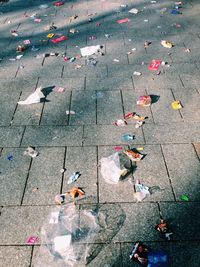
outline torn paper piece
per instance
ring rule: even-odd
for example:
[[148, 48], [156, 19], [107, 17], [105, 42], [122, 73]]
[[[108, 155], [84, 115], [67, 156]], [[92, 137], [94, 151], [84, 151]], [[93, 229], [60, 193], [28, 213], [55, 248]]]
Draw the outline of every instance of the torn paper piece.
[[37, 157], [39, 153], [39, 152], [34, 149], [34, 148], [30, 146], [24, 151], [24, 155], [27, 155], [33, 158]]
[[29, 95], [27, 99], [23, 101], [19, 101], [18, 104], [21, 105], [27, 105], [31, 104], [40, 103], [40, 101], [42, 98], [46, 98], [45, 97], [41, 90], [42, 90], [42, 87], [40, 87], [36, 89], [34, 93], [33, 92], [30, 96]]
[[95, 45], [97, 46], [88, 46], [80, 49], [82, 57], [83, 56], [90, 56], [99, 52], [102, 50], [103, 46], [99, 45]]

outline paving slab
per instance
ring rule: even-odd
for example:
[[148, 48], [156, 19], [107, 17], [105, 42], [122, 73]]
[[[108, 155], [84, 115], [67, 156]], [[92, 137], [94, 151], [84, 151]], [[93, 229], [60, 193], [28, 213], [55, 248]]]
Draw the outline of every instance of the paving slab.
[[82, 138], [83, 130], [81, 126], [50, 126], [46, 127], [42, 126], [28, 126], [26, 129], [23, 139], [22, 144], [24, 146], [30, 146], [28, 145], [36, 146], [65, 146], [69, 145], [71, 146], [76, 145], [74, 146], [79, 145], [79, 147], [82, 143]]
[[[50, 211], [50, 206], [21, 206], [15, 207], [4, 207], [1, 212], [0, 227], [1, 234], [0, 245], [25, 245], [27, 240], [31, 236], [36, 236], [40, 237], [40, 231], [44, 221], [44, 218], [46, 218]], [[9, 220], [9, 225], [8, 223]], [[17, 225], [17, 230], [16, 228]]]
[[128, 204], [122, 204], [122, 206], [125, 212], [126, 216], [126, 220], [124, 224], [120, 230], [116, 235], [114, 238], [115, 241], [126, 242], [130, 242], [133, 240], [149, 241], [154, 240], [158, 240], [158, 238], [157, 234], [153, 230], [156, 224], [156, 220], [158, 220], [158, 211], [157, 204], [150, 203], [146, 203], [134, 204], [126, 203]]
[[63, 78], [70, 77], [70, 78], [73, 77], [73, 78], [78, 77], [83, 77], [87, 76], [95, 78], [95, 77], [98, 78], [100, 77], [103, 78], [107, 77], [107, 66], [102, 64], [103, 65], [89, 66], [83, 66], [79, 69], [75, 69], [76, 65], [76, 62], [73, 63], [75, 64], [71, 63], [73, 64], [69, 67], [65, 65], [64, 68], [62, 76]]
[[70, 110], [75, 111], [75, 115], [73, 115], [69, 116], [69, 124], [72, 125], [79, 125], [92, 124], [96, 124], [96, 98], [95, 100], [96, 92], [94, 91], [73, 91], [72, 94], [71, 101]]
[[[9, 126], [11, 121], [14, 114], [15, 109], [17, 104], [18, 99], [19, 101], [20, 92], [13, 91], [9, 92], [6, 91], [2, 92], [1, 91], [0, 108], [1, 118], [0, 125], [3, 126]], [[9, 102], [9, 106], [8, 104]]]
[[[134, 180], [138, 179], [139, 180], [144, 184], [153, 189], [155, 187], [155, 191], [153, 190], [153, 194], [148, 197], [143, 201], [172, 201], [174, 200], [173, 191], [167, 172], [168, 171], [166, 168], [164, 159], [161, 148], [159, 145], [146, 145], [148, 146], [144, 146], [144, 151], [140, 151], [147, 156], [137, 164], [137, 168], [134, 174]], [[158, 187], [157, 189], [156, 191], [156, 187]]]
[[198, 131], [199, 133], [199, 127], [198, 123], [189, 123], [179, 122], [181, 123], [161, 124], [157, 124], [155, 125], [151, 124], [147, 124], [143, 126], [145, 138], [147, 143], [160, 143], [164, 144], [171, 143], [171, 144], [176, 143], [182, 143], [199, 142], [199, 136]]
[[0, 249], [0, 262], [1, 260], [0, 266], [2, 266], [2, 267], [6, 265], [12, 267], [16, 266], [26, 267], [30, 266], [31, 258], [31, 250], [32, 250], [30, 246], [25, 247], [17, 246], [1, 246]]
[[[121, 96], [121, 92], [119, 91], [104, 91], [101, 98], [97, 98], [97, 124], [114, 124], [116, 120], [122, 117], [123, 115], [123, 110]], [[100, 92], [97, 91], [97, 97]]]
[[[92, 266], [105, 267], [103, 266], [121, 267], [121, 255], [120, 244], [115, 244], [111, 243], [113, 244], [92, 244], [90, 245], [90, 249], [88, 252], [87, 265], [91, 267]], [[32, 262], [33, 266], [38, 261], [40, 261], [40, 258], [38, 258], [38, 251], [41, 247], [35, 246], [34, 249]], [[46, 252], [45, 247], [44, 250], [39, 251], [42, 255], [40, 256], [44, 256], [44, 251]], [[48, 265], [48, 259], [51, 263], [51, 257], [48, 257], [49, 258], [45, 260]]]
[[[139, 90], [132, 90], [122, 91], [122, 93], [124, 109], [125, 114], [126, 114], [130, 112], [135, 112], [141, 116], [148, 117], [145, 122], [146, 123], [153, 123], [154, 121], [152, 112], [150, 107], [142, 107], [137, 105], [137, 100], [138, 100], [140, 96], [145, 95], [147, 94], [146, 90], [142, 89], [137, 89]], [[134, 124], [135, 126], [136, 121], [131, 119], [127, 121], [129, 125], [130, 124]]]
[[[13, 115], [12, 125], [39, 125], [41, 115], [43, 107], [43, 103], [36, 103], [38, 104], [24, 105], [19, 105], [17, 104], [16, 110], [14, 116]], [[30, 92], [23, 92], [20, 97], [19, 101], [24, 101], [30, 94]]]
[[120, 244], [115, 244], [111, 243], [113, 244], [104, 245], [100, 244], [98, 245], [94, 245], [94, 254], [100, 251], [94, 259], [87, 265], [93, 267], [94, 265], [99, 267], [104, 266], [118, 267], [122, 267], [121, 259], [121, 255]]
[[85, 84], [85, 79], [83, 78], [78, 79], [72, 78], [65, 78], [67, 79], [61, 78], [57, 78], [59, 77], [53, 78], [46, 78], [44, 77], [39, 79], [38, 86], [47, 87], [52, 86], [56, 86], [63, 87], [67, 90], [65, 91], [78, 90], [84, 90]]
[[170, 244], [170, 248], [171, 266], [174, 267], [179, 266], [188, 267], [186, 266], [198, 267], [200, 261], [199, 254], [199, 242], [191, 242], [188, 241], [184, 242], [178, 242]]
[[123, 76], [123, 80], [121, 77], [115, 77], [115, 79], [111, 78], [99, 79], [93, 79], [89, 77], [86, 77], [86, 90], [124, 90], [132, 90], [133, 88], [132, 78], [124, 78]]
[[168, 75], [161, 70], [162, 71], [160, 75], [156, 75], [156, 72], [151, 72], [149, 71], [148, 75], [144, 75], [137, 77], [138, 76], [133, 76], [133, 81], [135, 89], [139, 89], [143, 88], [148, 90], [149, 89], [153, 90], [154, 89], [161, 89], [165, 90], [171, 88], [171, 89], [175, 88], [181, 90], [182, 90], [183, 86], [180, 79], [178, 74], [172, 74]]
[[9, 63], [11, 62], [6, 63], [6, 64], [2, 62], [1, 65], [1, 69], [0, 78], [5, 78], [3, 77], [11, 78], [15, 78], [18, 70], [18, 63], [14, 62]]
[[66, 91], [62, 93], [57, 93], [53, 91], [52, 87], [45, 87], [44, 89], [47, 93], [44, 104], [43, 113], [42, 111], [41, 125], [67, 125], [68, 119], [68, 115], [67, 117], [66, 111], [69, 110], [71, 93], [72, 92]]
[[[20, 205], [24, 190], [30, 164], [30, 158], [27, 157], [23, 155], [24, 149], [16, 148], [15, 149], [5, 148], [2, 152], [1, 154], [0, 163], [1, 174], [0, 175], [1, 185], [0, 192], [0, 205]], [[9, 158], [13, 158], [11, 160], [7, 159]]]
[[199, 76], [197, 76], [194, 74], [180, 74], [180, 77], [186, 89], [187, 87], [187, 89], [194, 88], [198, 88], [199, 86], [200, 81]]
[[59, 171], [63, 168], [65, 149], [60, 147], [58, 148], [36, 148], [39, 154], [33, 161], [29, 173], [27, 184], [26, 186], [22, 204], [27, 205], [43, 205], [54, 204], [54, 196], [60, 193], [61, 184], [62, 180], [62, 173]]
[[[88, 126], [90, 125], [84, 127], [84, 145], [107, 145], [128, 144], [139, 144], [144, 143], [144, 141], [141, 129], [135, 129], [130, 125], [123, 127], [118, 127], [114, 125], [94, 125]], [[121, 136], [128, 133], [136, 137], [133, 141], [125, 142], [121, 140]]]
[[[98, 182], [97, 177], [97, 148], [95, 147], [68, 147], [67, 150], [65, 164], [66, 171], [64, 175], [63, 185], [62, 189], [63, 193], [68, 191], [72, 188], [75, 187], [79, 187], [83, 189], [85, 193], [85, 196], [83, 200], [81, 200], [81, 203], [96, 203], [98, 198], [97, 191]], [[68, 184], [69, 177], [75, 172], [77, 172], [77, 170], [81, 174], [77, 181], [71, 184]]]
[[196, 152], [200, 160], [200, 144], [199, 143], [195, 143], [194, 146]]
[[148, 95], [152, 95], [160, 97], [159, 98], [157, 102], [152, 104], [151, 107], [152, 112], [155, 123], [162, 123], [181, 122], [182, 120], [181, 114], [177, 110], [173, 110], [171, 106], [171, 103], [175, 100], [171, 90], [156, 90], [153, 88], [151, 89], [147, 89], [147, 91]]
[[18, 147], [20, 144], [22, 137], [24, 129], [24, 127], [20, 126], [18, 127], [0, 127], [0, 142], [1, 146], [6, 147]]
[[[55, 195], [67, 191], [74, 186], [81, 186], [86, 193], [86, 198], [77, 200], [78, 209], [91, 208], [94, 212], [99, 211], [100, 232], [95, 241], [88, 266], [111, 267], [127, 267], [136, 265], [129, 261], [129, 253], [134, 241], [141, 240], [152, 248], [168, 252], [170, 259], [170, 266], [199, 267], [199, 207], [198, 185], [200, 152], [199, 141], [199, 72], [200, 25], [199, 18], [200, 5], [197, 0], [187, 1], [180, 10], [183, 14], [179, 15], [170, 14], [175, 2], [170, 0], [145, 2], [140, 0], [94, 1], [68, 1], [58, 8], [53, 5], [54, 1], [49, 1], [47, 9], [41, 9], [41, 4], [46, 4], [46, 0], [10, 0], [6, 3], [0, 3], [1, 14], [0, 23], [1, 36], [0, 51], [1, 62], [0, 85], [1, 102], [0, 139], [0, 176], [2, 187], [0, 194], [0, 257], [7, 257], [1, 261], [10, 266], [34, 266], [34, 260], [40, 245], [28, 247], [25, 242], [30, 235], [40, 235], [40, 228], [46, 216], [51, 210]], [[137, 163], [134, 173], [116, 185], [109, 185], [102, 178], [98, 164], [101, 158], [115, 153], [115, 146], [130, 147], [143, 147], [144, 159]], [[156, 192], [140, 203], [135, 203], [133, 182], [137, 179], [147, 186], [158, 186], [162, 189]], [[81, 47], [99, 44], [104, 45], [104, 56], [92, 55], [98, 62], [96, 67], [87, 65], [86, 57], [79, 58]], [[159, 222], [160, 216], [169, 220], [175, 232], [171, 242], [163, 241], [153, 227]], [[133, 121], [128, 121], [128, 125], [124, 127], [114, 126], [115, 119], [122, 119], [125, 113], [134, 112], [147, 117], [144, 127], [136, 129]], [[23, 106], [16, 105], [19, 98], [23, 100], [39, 86], [46, 90], [46, 98], [44, 102], [35, 105]], [[142, 108], [135, 105], [138, 97], [145, 94], [160, 95], [159, 100], [148, 108]], [[149, 71], [148, 66], [152, 59], [161, 59], [168, 63], [157, 71]], [[54, 45], [47, 37], [48, 33], [68, 35], [69, 39]], [[40, 153], [35, 159], [22, 155], [28, 145], [35, 146]], [[16, 47], [28, 38], [32, 41], [23, 53], [16, 53]], [[75, 184], [67, 185], [68, 179], [74, 171], [80, 171], [81, 175]], [[180, 100], [184, 107], [180, 110], [173, 110], [170, 103], [174, 100]], [[130, 142], [123, 142], [121, 138], [124, 133], [135, 135], [135, 139]], [[171, 50], [161, 46], [161, 40], [171, 41], [175, 44]], [[54, 86], [65, 87], [65, 93], [56, 93], [52, 91]], [[35, 13], [42, 18], [42, 23], [36, 23], [30, 16]], [[64, 61], [63, 55], [70, 57], [77, 57], [74, 62]], [[190, 199], [187, 203], [180, 200], [182, 194], [188, 195]], [[130, 18], [128, 23], [118, 24], [117, 19]], [[42, 57], [46, 53], [59, 53], [59, 56]], [[132, 8], [138, 8], [138, 15], [127, 12]], [[19, 61], [9, 61], [20, 54], [24, 55]], [[77, 113], [67, 117], [66, 110], [73, 110]], [[44, 30], [53, 23], [58, 29]], [[17, 30], [20, 35], [16, 37], [11, 34], [11, 30]], [[31, 51], [32, 45], [38, 46], [39, 51]], [[144, 49], [144, 41], [152, 42], [148, 47]], [[79, 31], [74, 34], [68, 31], [74, 28]], [[142, 72], [141, 76], [133, 75], [135, 71]], [[13, 161], [6, 158], [10, 155], [14, 155]], [[62, 168], [66, 168], [64, 173], [59, 172]], [[85, 223], [80, 217], [80, 224]], [[186, 47], [192, 51], [186, 52]], [[91, 35], [97, 38], [92, 40]]]
[[199, 161], [192, 145], [191, 144], [177, 145], [173, 144], [171, 145], [163, 145], [163, 151], [171, 180], [172, 184], [177, 200], [180, 200], [181, 195], [188, 195], [191, 201], [197, 201], [199, 198], [198, 194], [196, 194], [197, 186], [197, 182], [199, 178]]
[[26, 91], [30, 92], [34, 91], [35, 88], [36, 90], [37, 78], [31, 77], [29, 80], [21, 78], [20, 79], [14, 78], [16, 79], [10, 79], [5, 77], [1, 79], [0, 80], [0, 91], [3, 92], [8, 92], [8, 93], [17, 91], [18, 92], [22, 92]]
[[[199, 206], [194, 204], [190, 202], [186, 203], [181, 202], [177, 203], [160, 203], [161, 212], [164, 219], [165, 218], [167, 219], [165, 220], [170, 220], [170, 224], [172, 228], [173, 228], [175, 233], [173, 237], [173, 240], [178, 240], [183, 242], [184, 240], [187, 241], [193, 240], [194, 241], [199, 241], [200, 236], [198, 231], [199, 227], [199, 220], [197, 219], [199, 215], [200, 211]], [[188, 224], [185, 224], [185, 219], [187, 216], [187, 220]], [[193, 225], [193, 227], [190, 226]]]
[[115, 64], [117, 65], [111, 64], [113, 65], [108, 65], [108, 77], [131, 77], [133, 75], [134, 71], [136, 71], [144, 73], [146, 71], [147, 73], [147, 71], [144, 66], [131, 64], [127, 65], [128, 64], [121, 65], [123, 64]]
[[180, 100], [183, 106], [183, 107], [180, 111], [181, 114], [185, 122], [186, 121], [193, 121], [198, 122], [200, 119], [200, 94], [195, 89], [191, 89], [183, 92], [184, 91], [178, 90], [173, 90], [173, 93], [176, 99], [176, 100]]

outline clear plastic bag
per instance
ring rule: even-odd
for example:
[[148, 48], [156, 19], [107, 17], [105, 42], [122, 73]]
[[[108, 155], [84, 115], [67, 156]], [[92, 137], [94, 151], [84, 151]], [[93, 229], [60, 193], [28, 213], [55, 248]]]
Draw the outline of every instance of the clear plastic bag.
[[90, 249], [91, 244], [99, 230], [96, 214], [95, 216], [92, 211], [86, 210], [77, 210], [75, 204], [68, 204], [68, 205], [56, 207], [54, 211], [50, 213], [50, 215], [45, 222], [42, 228], [41, 233], [41, 245], [35, 261], [34, 263], [34, 267], [78, 267], [85, 266], [87, 261], [88, 252]]
[[105, 157], [100, 160], [101, 169], [101, 173], [106, 182], [110, 184], [116, 184], [120, 181], [119, 180], [124, 178], [131, 172], [133, 168], [130, 162], [130, 161], [125, 154], [116, 152], [112, 155], [108, 157]]

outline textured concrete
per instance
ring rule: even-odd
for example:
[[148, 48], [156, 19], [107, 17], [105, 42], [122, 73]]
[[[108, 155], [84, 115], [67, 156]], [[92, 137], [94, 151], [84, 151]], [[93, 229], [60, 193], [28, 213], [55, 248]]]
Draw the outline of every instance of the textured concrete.
[[[64, 5], [56, 7], [52, 4], [56, 1], [34, 0], [10, 0], [0, 4], [0, 137], [0, 266], [19, 267], [33, 267], [39, 251], [42, 239], [41, 228], [55, 204], [55, 195], [67, 192], [74, 187], [81, 187], [84, 191], [86, 196], [75, 201], [78, 210], [91, 209], [95, 215], [98, 211], [99, 232], [94, 241], [87, 267], [134, 267], [139, 266], [129, 260], [129, 253], [135, 241], [140, 240], [153, 249], [167, 251], [170, 261], [169, 267], [200, 267], [199, 246], [199, 226], [200, 211], [199, 207], [200, 149], [200, 77], [200, 18], [200, 3], [196, 0], [185, 1], [179, 15], [170, 14], [175, 1], [169, 0], [146, 1], [142, 0], [110, 1], [87, 0], [65, 1]], [[140, 148], [145, 157], [139, 162], [131, 164], [134, 171], [116, 185], [106, 183], [101, 173], [100, 159], [116, 153], [116, 149], [122, 150], [129, 148]], [[116, 127], [115, 122], [129, 112], [135, 112], [146, 117], [145, 124], [139, 129], [135, 128], [135, 121], [130, 119], [125, 127]], [[154, 228], [161, 218], [166, 219], [172, 227], [174, 234], [171, 241], [166, 241], [161, 238]], [[97, 60], [96, 66], [87, 63], [87, 57], [81, 57], [80, 48], [94, 45], [103, 45], [103, 55], [98, 54], [88, 57]], [[136, 179], [152, 189], [152, 194], [140, 203], [134, 198], [134, 183]], [[29, 105], [18, 105], [17, 101], [26, 99], [40, 85], [46, 97], [40, 103]], [[148, 107], [137, 106], [136, 102], [141, 95], [159, 96], [159, 100]], [[153, 59], [159, 59], [165, 62], [157, 71], [148, 70], [148, 66]], [[68, 40], [55, 44], [46, 36], [50, 33], [55, 34], [54, 38], [64, 35], [68, 35]], [[34, 146], [40, 154], [35, 158], [24, 155], [24, 150], [29, 146]], [[33, 234], [39, 237], [38, 245], [26, 245], [26, 239]], [[68, 179], [76, 170], [82, 174], [75, 183], [68, 185]], [[24, 52], [16, 52], [17, 46], [22, 45], [25, 40], [31, 40]], [[179, 110], [172, 110], [171, 102], [179, 99], [183, 107]], [[161, 46], [161, 40], [171, 41], [175, 46], [170, 49]], [[124, 134], [134, 135], [134, 140], [128, 141], [121, 140]], [[118, 24], [117, 19], [129, 18], [129, 23]], [[65, 92], [55, 92], [54, 87], [64, 87]], [[128, 12], [132, 8], [138, 8], [138, 14], [132, 14]], [[34, 22], [33, 14], [42, 19], [40, 23]], [[80, 216], [80, 226], [85, 226], [87, 222]], [[187, 195], [188, 201], [182, 200], [181, 195]], [[75, 114], [66, 115], [66, 111], [74, 111]], [[48, 264], [49, 257], [44, 267], [55, 267]], [[47, 4], [49, 8], [42, 8], [40, 4]], [[54, 23], [56, 29], [47, 30]], [[135, 71], [142, 72], [140, 76], [134, 75]], [[11, 35], [14, 30], [18, 32], [18, 36]], [[21, 59], [13, 60], [19, 55], [23, 55]], [[32, 46], [37, 47], [39, 51], [33, 51]], [[148, 47], [144, 46], [145, 41], [150, 43]], [[74, 58], [73, 63], [65, 58]], [[72, 29], [78, 30], [72, 34]]]

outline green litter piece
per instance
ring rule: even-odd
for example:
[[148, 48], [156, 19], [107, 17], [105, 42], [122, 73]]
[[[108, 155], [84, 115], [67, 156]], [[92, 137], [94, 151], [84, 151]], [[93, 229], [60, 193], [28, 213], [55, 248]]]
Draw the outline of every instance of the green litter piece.
[[184, 201], [189, 201], [189, 197], [187, 195], [183, 195], [179, 198]]

